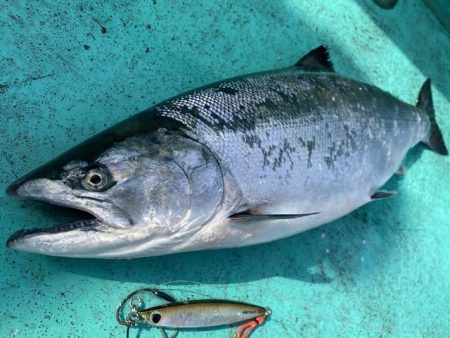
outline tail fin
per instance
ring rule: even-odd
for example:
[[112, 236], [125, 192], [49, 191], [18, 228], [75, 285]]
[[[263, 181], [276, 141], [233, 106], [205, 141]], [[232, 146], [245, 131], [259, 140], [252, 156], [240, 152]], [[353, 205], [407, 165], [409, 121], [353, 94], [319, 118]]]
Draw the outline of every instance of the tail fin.
[[430, 130], [429, 134], [426, 139], [423, 140], [422, 143], [435, 152], [442, 155], [448, 155], [448, 151], [443, 139], [443, 137], [435, 119], [435, 113], [433, 105], [431, 89], [431, 80], [427, 79], [422, 86], [417, 101], [417, 107], [422, 109], [427, 112], [430, 122]]

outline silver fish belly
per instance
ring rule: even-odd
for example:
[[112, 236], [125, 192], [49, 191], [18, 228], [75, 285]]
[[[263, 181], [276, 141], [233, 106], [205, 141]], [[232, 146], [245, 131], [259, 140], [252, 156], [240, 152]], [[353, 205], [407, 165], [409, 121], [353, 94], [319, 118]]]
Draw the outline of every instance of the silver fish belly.
[[14, 182], [7, 190], [12, 197], [35, 199], [84, 210], [96, 217], [92, 220], [45, 229], [20, 231], [9, 238], [8, 245], [17, 249], [62, 256], [114, 258], [153, 256], [184, 251], [251, 245], [290, 236], [334, 220], [373, 200], [390, 196], [377, 191], [399, 168], [408, 150], [420, 142], [441, 155], [448, 154], [435, 119], [431, 96], [430, 81], [426, 81], [420, 92], [417, 106], [412, 106], [373, 86], [338, 75], [334, 71], [325, 48], [320, 47], [305, 56], [292, 68], [247, 75], [201, 88], [166, 101], [111, 128], [69, 151], [48, 164]]

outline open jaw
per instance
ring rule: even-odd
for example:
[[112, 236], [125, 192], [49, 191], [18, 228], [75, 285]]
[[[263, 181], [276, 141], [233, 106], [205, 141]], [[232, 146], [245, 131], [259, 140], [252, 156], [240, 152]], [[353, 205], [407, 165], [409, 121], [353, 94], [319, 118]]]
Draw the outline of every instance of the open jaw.
[[23, 183], [16, 188], [8, 190], [8, 194], [15, 199], [24, 200], [36, 200], [63, 207], [82, 211], [83, 219], [46, 228], [26, 229], [15, 232], [7, 241], [7, 246], [14, 249], [50, 255], [77, 257], [94, 257], [100, 255], [120, 239], [121, 230], [128, 228], [133, 223], [129, 215], [121, 209], [114, 206], [110, 201], [104, 200], [92, 193], [75, 190], [65, 185], [60, 181], [55, 181], [48, 179], [35, 179]]
[[22, 229], [17, 231], [10, 236], [7, 241], [6, 244], [9, 248], [18, 249], [20, 250], [26, 240], [33, 237], [43, 235], [51, 235], [78, 230], [83, 231], [94, 231], [102, 225], [100, 221], [95, 218], [87, 219], [79, 220], [67, 223], [59, 224], [45, 228], [27, 229]]

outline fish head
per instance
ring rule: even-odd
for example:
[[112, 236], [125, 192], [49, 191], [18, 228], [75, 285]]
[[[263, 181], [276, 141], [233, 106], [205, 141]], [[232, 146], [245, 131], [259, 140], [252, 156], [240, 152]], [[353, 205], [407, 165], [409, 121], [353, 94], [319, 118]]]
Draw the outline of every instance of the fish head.
[[8, 189], [8, 193], [17, 199], [30, 199], [46, 202], [54, 205], [81, 210], [92, 215], [88, 218], [47, 228], [17, 231], [8, 241], [8, 246], [20, 250], [58, 256], [108, 258], [127, 258], [158, 255], [182, 251], [183, 247], [191, 245], [192, 236], [220, 207], [223, 191], [220, 167], [212, 154], [200, 144], [182, 135], [162, 129], [155, 132], [134, 136], [112, 146], [100, 154], [92, 161], [74, 159], [57, 168], [46, 171], [46, 178], [33, 174], [31, 178], [19, 180]]

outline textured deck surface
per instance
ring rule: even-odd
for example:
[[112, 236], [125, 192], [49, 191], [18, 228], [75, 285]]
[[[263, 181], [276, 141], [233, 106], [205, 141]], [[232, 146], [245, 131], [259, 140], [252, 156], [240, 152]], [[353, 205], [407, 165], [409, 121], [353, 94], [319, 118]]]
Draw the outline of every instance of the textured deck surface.
[[[15, 179], [98, 131], [153, 104], [178, 93], [210, 82], [245, 73], [291, 65], [303, 54], [322, 43], [329, 46], [335, 67], [340, 73], [375, 84], [408, 102], [414, 102], [420, 86], [427, 77], [432, 77], [436, 115], [446, 141], [450, 146], [450, 39], [443, 27], [420, 0], [400, 1], [395, 10], [385, 11], [366, 1], [287, 1], [86, 1], [38, 1], [30, 3], [0, 0], [0, 243], [4, 243], [10, 234], [23, 227], [38, 227], [56, 223], [64, 218], [53, 208], [31, 203], [16, 203], [5, 195], [4, 188]], [[394, 198], [368, 205], [340, 220], [294, 237], [268, 244], [241, 249], [201, 252], [127, 261], [107, 261], [54, 258], [0, 248], [0, 337], [123, 337], [126, 331], [115, 322], [114, 311], [122, 297], [136, 288], [177, 280], [191, 280], [202, 284], [171, 285], [172, 293], [180, 298], [191, 297], [194, 292], [269, 306], [272, 310], [272, 318], [251, 337], [448, 337], [450, 293], [450, 159], [425, 151], [402, 179], [390, 182], [400, 193]], [[232, 337], [236, 329], [180, 332], [179, 337]], [[158, 331], [143, 331], [142, 336], [159, 336]]]

